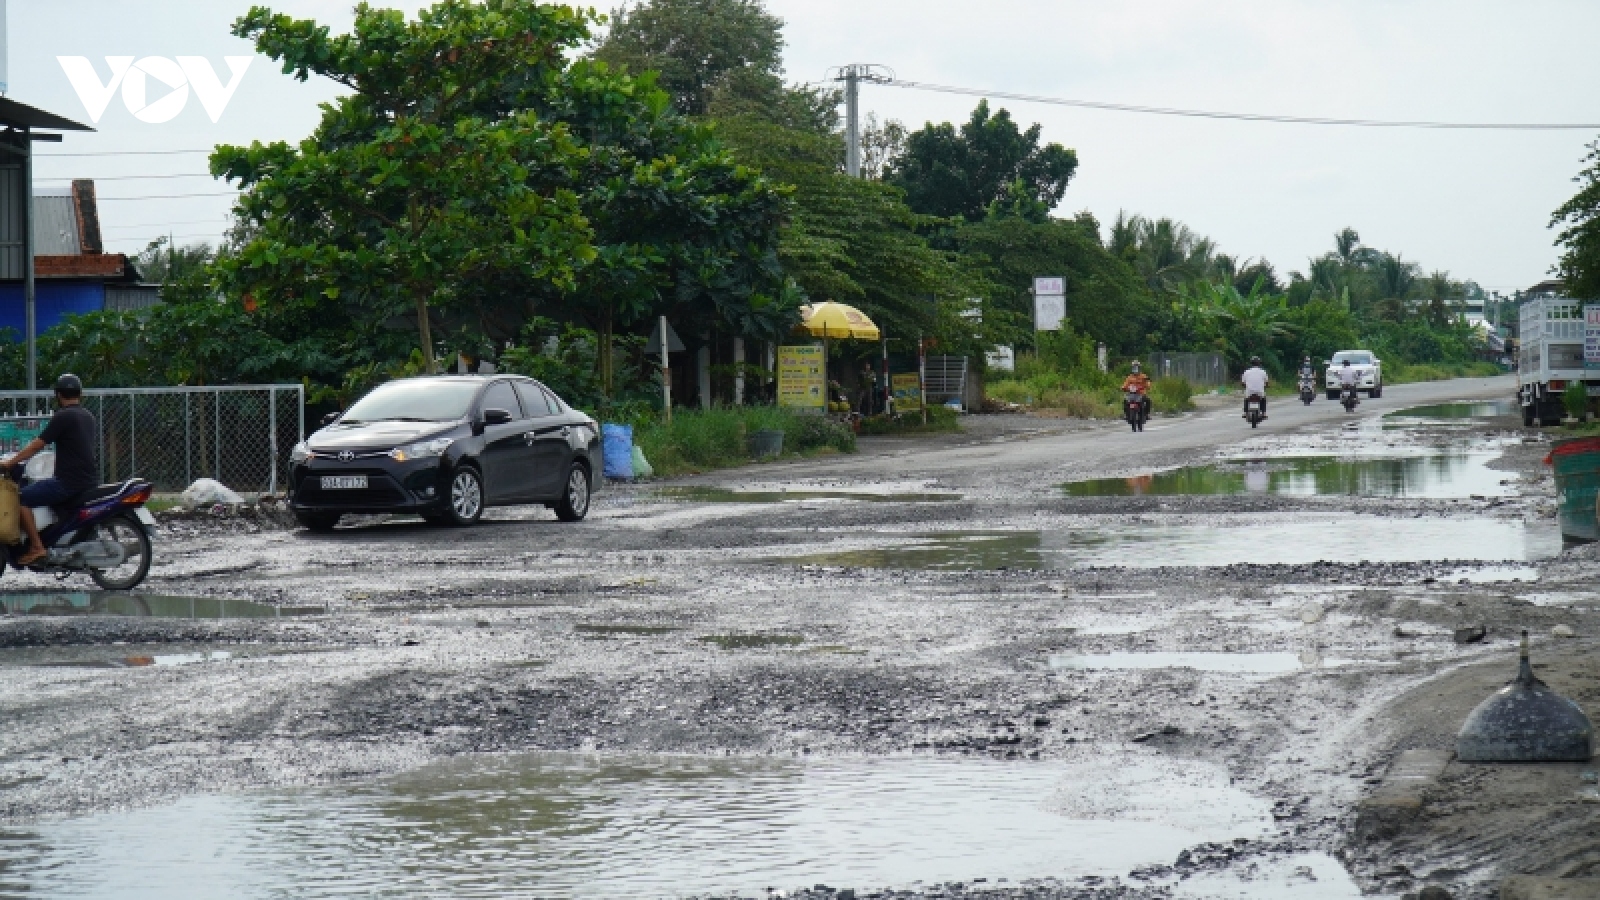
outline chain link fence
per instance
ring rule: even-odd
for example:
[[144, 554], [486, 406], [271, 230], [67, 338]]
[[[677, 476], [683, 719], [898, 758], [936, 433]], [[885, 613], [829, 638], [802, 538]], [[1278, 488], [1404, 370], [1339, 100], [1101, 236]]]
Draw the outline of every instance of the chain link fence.
[[[159, 492], [179, 492], [199, 478], [211, 478], [246, 496], [278, 493], [286, 488], [289, 451], [304, 438], [304, 390], [302, 384], [85, 390], [83, 405], [99, 420], [99, 458], [101, 483], [117, 482], [135, 476], [151, 481]], [[49, 391], [0, 392], [0, 451], [18, 450], [42, 428], [51, 413], [52, 395]]]
[[1226, 361], [1221, 353], [1158, 353], [1153, 355], [1151, 365], [1146, 371], [1154, 377], [1183, 377], [1196, 387], [1220, 387], [1230, 384]]

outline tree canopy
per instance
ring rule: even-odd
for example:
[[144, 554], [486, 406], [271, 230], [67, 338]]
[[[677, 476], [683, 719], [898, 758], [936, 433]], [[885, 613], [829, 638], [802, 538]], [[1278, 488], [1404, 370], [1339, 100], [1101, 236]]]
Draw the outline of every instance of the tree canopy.
[[718, 92], [733, 82], [765, 88], [778, 81], [783, 53], [782, 20], [769, 13], [759, 0], [655, 0], [628, 8], [623, 6], [612, 11], [610, 29], [593, 54], [596, 59], [638, 73], [659, 72], [659, 82], [679, 111], [690, 116], [707, 115]]
[[887, 180], [905, 191], [908, 204], [918, 213], [942, 217], [961, 217], [975, 222], [986, 218], [995, 204], [1014, 206], [1017, 199], [1030, 200], [1046, 214], [1059, 204], [1078, 165], [1075, 152], [1058, 144], [1040, 145], [1042, 129], [1037, 123], [1023, 132], [1004, 109], [992, 115], [987, 100], [980, 102], [968, 121], [958, 129], [950, 123], [931, 124], [905, 137], [904, 150], [890, 166]]
[[1600, 140], [1589, 146], [1585, 167], [1574, 180], [1581, 186], [1579, 192], [1554, 212], [1552, 226], [1561, 228], [1556, 241], [1562, 252], [1557, 270], [1565, 282], [1566, 289], [1571, 296], [1586, 298], [1600, 298]]

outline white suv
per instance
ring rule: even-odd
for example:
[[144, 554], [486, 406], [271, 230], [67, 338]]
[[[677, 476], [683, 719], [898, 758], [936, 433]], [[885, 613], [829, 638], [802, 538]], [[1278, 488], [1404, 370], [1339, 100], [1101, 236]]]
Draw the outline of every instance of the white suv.
[[1337, 352], [1327, 364], [1325, 378], [1328, 400], [1339, 400], [1341, 389], [1340, 371], [1343, 367], [1343, 363], [1348, 360], [1351, 368], [1357, 371], [1357, 391], [1364, 391], [1372, 398], [1379, 398], [1382, 393], [1381, 361], [1369, 351], [1354, 350]]

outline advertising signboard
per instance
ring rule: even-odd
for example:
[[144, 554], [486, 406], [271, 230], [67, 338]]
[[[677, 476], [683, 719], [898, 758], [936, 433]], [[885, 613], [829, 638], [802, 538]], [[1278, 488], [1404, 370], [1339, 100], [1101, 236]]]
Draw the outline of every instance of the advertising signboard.
[[1036, 277], [1034, 281], [1035, 327], [1037, 331], [1060, 331], [1065, 317], [1065, 277]]
[[922, 387], [919, 373], [896, 373], [891, 375], [891, 385], [895, 410], [899, 413], [916, 412], [921, 410], [923, 405]]
[[1585, 369], [1591, 371], [1600, 370], [1600, 304], [1589, 304], [1584, 307], [1584, 357]]
[[777, 399], [780, 407], [821, 411], [825, 409], [826, 393], [824, 349], [820, 346], [784, 346], [777, 349]]

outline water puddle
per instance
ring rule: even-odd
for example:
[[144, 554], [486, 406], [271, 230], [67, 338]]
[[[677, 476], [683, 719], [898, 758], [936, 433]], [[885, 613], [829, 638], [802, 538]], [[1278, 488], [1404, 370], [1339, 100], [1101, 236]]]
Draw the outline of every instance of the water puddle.
[[181, 666], [229, 660], [235, 657], [229, 651], [206, 651], [189, 653], [122, 656], [110, 659], [57, 660], [35, 663], [37, 667], [67, 668], [106, 668], [113, 669]]
[[776, 647], [795, 647], [805, 642], [803, 635], [787, 634], [725, 634], [699, 637], [700, 641], [713, 644], [724, 650], [761, 649]]
[[104, 592], [62, 592], [55, 593], [0, 594], [0, 612], [11, 615], [56, 616], [102, 615], [107, 616], [208, 619], [296, 617], [327, 614], [326, 606], [308, 607], [277, 606], [227, 598], [209, 597], [194, 597]]
[[682, 630], [676, 627], [660, 626], [593, 624], [576, 624], [573, 629], [581, 636], [592, 639], [607, 639], [622, 636], [661, 636]]
[[950, 493], [886, 493], [816, 490], [749, 491], [707, 486], [668, 486], [656, 490], [656, 495], [664, 499], [683, 502], [768, 504], [773, 503], [815, 501], [900, 502], [904, 503], [949, 502], [961, 500], [963, 495]]
[[1225, 652], [1121, 652], [1092, 655], [1062, 654], [1050, 656], [1050, 667], [1060, 670], [1142, 670], [1183, 668], [1212, 673], [1269, 675], [1284, 674], [1332, 666], [1348, 665], [1351, 661], [1342, 659], [1325, 659], [1314, 651], [1303, 651], [1298, 653], [1282, 652], [1229, 653]]
[[1516, 414], [1519, 410], [1517, 401], [1511, 397], [1503, 400], [1487, 401], [1463, 401], [1414, 407], [1398, 410], [1387, 414], [1385, 418], [1404, 419], [1452, 420], [1508, 416]]
[[[1293, 565], [1319, 562], [1531, 561], [1560, 555], [1563, 545], [1558, 526], [1491, 519], [1397, 518], [1374, 516], [1347, 516], [1341, 519], [1198, 526], [1186, 525], [1110, 526], [1089, 530], [942, 533], [916, 536], [908, 543], [884, 547], [835, 551], [774, 560], [787, 563], [846, 567], [941, 570], [1059, 569], [1107, 566], [1145, 568], [1168, 566]], [[1462, 578], [1483, 571], [1462, 569]]]
[[[1117, 751], [1052, 764], [915, 757], [800, 762], [646, 757], [603, 758], [547, 754], [458, 760], [391, 779], [339, 786], [191, 797], [157, 808], [103, 814], [0, 831], [0, 890], [44, 896], [147, 897], [195, 896], [199, 885], [225, 885], [233, 897], [410, 897], [448, 892], [451, 897], [650, 897], [738, 893], [743, 896], [818, 884], [865, 889], [949, 881], [1123, 876], [1140, 865], [1171, 864], [1182, 850], [1200, 843], [1274, 836], [1270, 805], [1232, 786], [1225, 770], [1202, 763]], [[1269, 887], [1254, 897], [1282, 896]]]
[[1485, 566], [1456, 569], [1446, 572], [1439, 576], [1438, 581], [1445, 583], [1462, 583], [1479, 584], [1521, 582], [1537, 582], [1540, 577], [1538, 569], [1530, 566]]
[[1192, 495], [1226, 495], [1262, 493], [1298, 496], [1350, 496], [1416, 498], [1500, 497], [1514, 495], [1511, 476], [1487, 467], [1500, 452], [1459, 452], [1443, 454], [1385, 457], [1340, 457], [1312, 456], [1229, 462], [1208, 466], [1187, 467], [1163, 473], [1069, 483], [1062, 487], [1069, 497], [1096, 497]]

